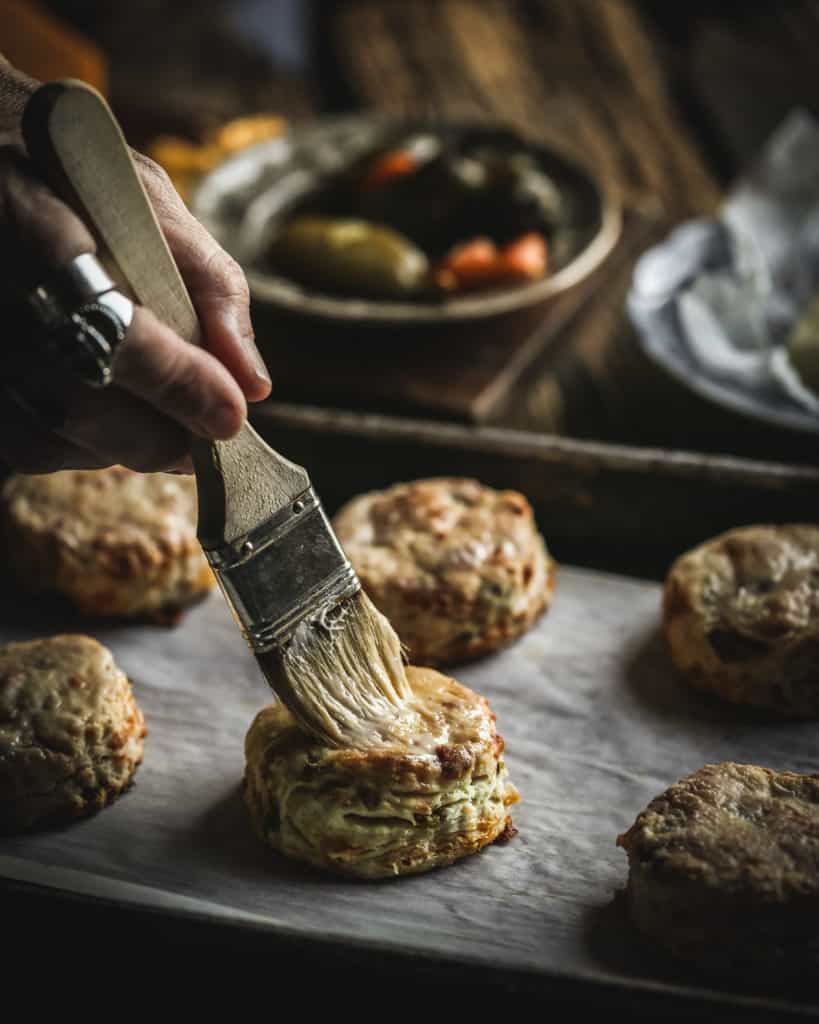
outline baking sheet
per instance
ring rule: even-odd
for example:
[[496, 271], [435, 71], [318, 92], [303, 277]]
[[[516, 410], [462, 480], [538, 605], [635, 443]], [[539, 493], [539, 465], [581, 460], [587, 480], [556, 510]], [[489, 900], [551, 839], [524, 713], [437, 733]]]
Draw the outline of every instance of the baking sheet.
[[519, 835], [448, 868], [414, 877], [377, 883], [338, 880], [286, 861], [265, 848], [251, 833], [240, 794], [244, 734], [256, 712], [270, 695], [218, 592], [193, 609], [176, 628], [98, 624], [93, 629], [64, 610], [5, 599], [0, 640], [23, 639], [58, 631], [89, 631], [109, 646], [130, 678], [149, 725], [144, 759], [131, 792], [93, 818], [53, 832], [0, 840], [0, 876], [156, 907], [263, 925], [277, 932], [382, 948], [531, 973], [552, 985], [566, 977], [655, 989], [658, 983], [677, 995], [712, 993], [715, 1000], [775, 1006], [807, 1005], [800, 995], [722, 987], [670, 963], [631, 930], [618, 895], [626, 880], [626, 857], [614, 841], [650, 799], [679, 777], [709, 762], [729, 759], [800, 771], [817, 771], [819, 723], [770, 723], [761, 715], [732, 709], [681, 688], [670, 672], [658, 633], [659, 585], [563, 566], [552, 609], [531, 632], [506, 651], [453, 672], [461, 682], [489, 697], [506, 741], [510, 775], [523, 796], [513, 813]]

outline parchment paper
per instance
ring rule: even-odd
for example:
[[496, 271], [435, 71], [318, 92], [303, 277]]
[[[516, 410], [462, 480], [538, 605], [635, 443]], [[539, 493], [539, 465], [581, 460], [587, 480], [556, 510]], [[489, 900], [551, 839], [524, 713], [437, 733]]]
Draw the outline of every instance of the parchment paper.
[[819, 771], [819, 724], [770, 722], [763, 716], [726, 707], [681, 687], [671, 673], [658, 633], [659, 587], [655, 584], [563, 567], [552, 609], [531, 632], [506, 651], [451, 673], [490, 699], [506, 742], [510, 774], [523, 796], [513, 813], [519, 835], [448, 868], [415, 877], [378, 883], [338, 880], [293, 864], [273, 854], [252, 835], [240, 794], [244, 735], [256, 711], [271, 697], [218, 592], [190, 611], [178, 628], [88, 625], [66, 613], [10, 600], [3, 609], [2, 642], [66, 630], [90, 632], [110, 647], [129, 675], [149, 726], [144, 759], [133, 790], [96, 816], [55, 832], [0, 840], [0, 876], [161, 907], [263, 923], [280, 932], [434, 955], [440, 959], [527, 970], [551, 978], [602, 979], [632, 987], [663, 985], [678, 994], [712, 992], [715, 999], [753, 998], [755, 1005], [784, 1004], [785, 995], [724, 988], [672, 964], [631, 930], [618, 895], [627, 877], [626, 855], [614, 843], [648, 801], [677, 779], [711, 761], [734, 760], [799, 771]]

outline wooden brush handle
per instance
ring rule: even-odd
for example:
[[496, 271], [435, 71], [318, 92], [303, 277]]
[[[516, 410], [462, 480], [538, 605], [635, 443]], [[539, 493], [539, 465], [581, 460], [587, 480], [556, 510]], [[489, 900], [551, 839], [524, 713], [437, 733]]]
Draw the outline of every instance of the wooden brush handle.
[[[23, 132], [29, 154], [53, 189], [82, 217], [97, 238], [101, 258], [112, 275], [137, 302], [149, 308], [183, 338], [198, 345], [200, 338], [198, 319], [186, 287], [167, 244], [116, 119], [101, 94], [84, 83], [69, 79], [42, 85], [30, 98], [23, 117]], [[239, 434], [230, 441], [209, 443], [194, 437], [192, 445], [199, 497], [199, 538], [206, 549], [234, 541], [268, 519], [311, 485], [305, 470], [280, 456], [246, 423]]]

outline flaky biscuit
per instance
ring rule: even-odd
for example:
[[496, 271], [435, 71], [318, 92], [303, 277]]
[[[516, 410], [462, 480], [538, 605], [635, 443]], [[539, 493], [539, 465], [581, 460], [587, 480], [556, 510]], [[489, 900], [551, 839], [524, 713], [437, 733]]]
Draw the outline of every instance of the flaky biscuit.
[[819, 714], [819, 527], [791, 525], [741, 527], [720, 535], [677, 558], [666, 578], [663, 595], [663, 627], [673, 663], [691, 685], [736, 703], [765, 707], [787, 716], [810, 717]]
[[472, 479], [432, 478], [400, 484], [353, 498], [332, 517], [336, 533], [373, 603], [388, 617], [408, 651], [410, 661], [418, 665], [442, 666], [472, 659], [504, 646], [526, 631], [551, 603], [555, 582], [555, 566], [537, 529], [530, 503], [517, 491], [492, 489]]
[[394, 877], [450, 864], [513, 831], [507, 808], [518, 799], [502, 757], [504, 746], [487, 701], [434, 670], [408, 667], [407, 674], [415, 695], [412, 707], [418, 718], [412, 732], [399, 741], [371, 749], [327, 748], [300, 731], [282, 703], [273, 704], [259, 713], [247, 733], [244, 795], [255, 830], [262, 840], [283, 854], [330, 871], [367, 879]]
[[32, 591], [58, 591], [66, 595], [82, 612], [90, 616], [153, 617], [166, 620], [214, 586], [214, 578], [196, 537], [197, 508], [194, 478], [160, 473], [141, 474], [117, 465], [104, 470], [73, 470], [44, 475], [14, 475], [3, 485], [2, 498], [5, 540], [8, 564], [18, 583]]
[[819, 941], [815, 924], [819, 905], [819, 776], [775, 771], [757, 766], [727, 762], [707, 765], [684, 778], [651, 801], [617, 842], [627, 853], [629, 865], [627, 896], [629, 912], [637, 928], [674, 956], [717, 972], [738, 973], [758, 972], [762, 980], [789, 974], [811, 976], [819, 965]]
[[32, 641], [10, 643], [0, 647], [0, 830], [7, 832], [63, 822], [99, 810], [120, 795], [130, 784], [143, 757], [144, 719], [125, 674], [116, 667], [111, 652], [92, 638], [82, 635], [61, 635]]

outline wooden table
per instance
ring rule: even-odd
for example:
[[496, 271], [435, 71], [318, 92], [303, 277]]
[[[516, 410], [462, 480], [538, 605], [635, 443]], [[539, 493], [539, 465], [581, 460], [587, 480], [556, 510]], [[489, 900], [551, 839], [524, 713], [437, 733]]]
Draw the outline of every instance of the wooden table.
[[[714, 212], [726, 187], [781, 119], [796, 103], [819, 111], [814, 55], [819, 36], [817, 5], [807, 0], [774, 5], [762, 0], [735, 5], [689, 2], [683, 6], [655, 0], [346, 0], [301, 6], [293, 36], [304, 44], [298, 68], [273, 67], [227, 24], [227, 3], [176, 4], [173, 15], [157, 0], [146, 0], [112, 14], [105, 5], [81, 4], [88, 28], [110, 55], [112, 102], [138, 146], [162, 130], [197, 136], [229, 117], [255, 110], [279, 110], [297, 123], [319, 113], [365, 108], [396, 114], [501, 119], [603, 172], [629, 204], [650, 215], [652, 230], [639, 238], [640, 251], [685, 218]], [[616, 270], [504, 402], [491, 406], [489, 422], [528, 430], [646, 445], [812, 461], [812, 446], [754, 424], [690, 394], [644, 359], [621, 309], [636, 251]], [[153, 88], [145, 89], [147, 67]]]

